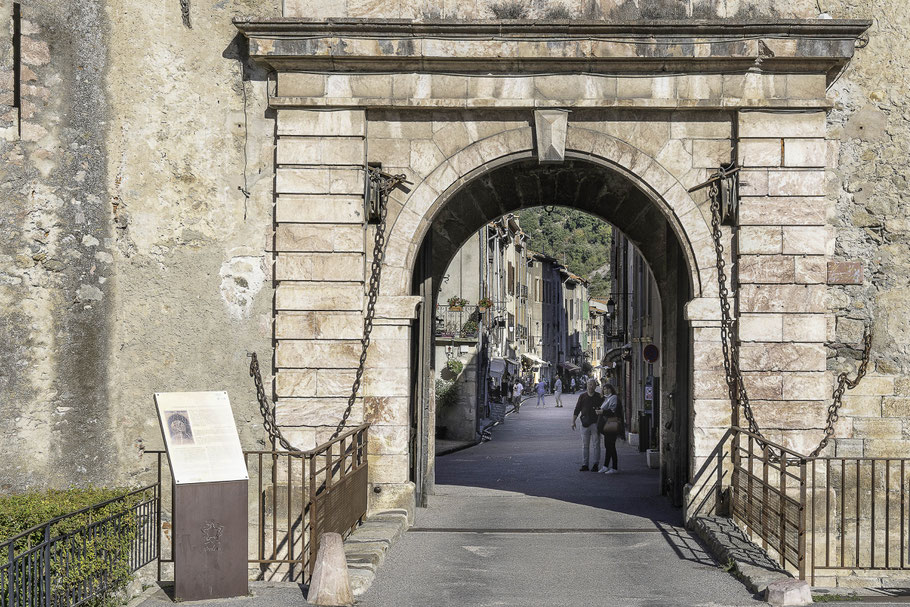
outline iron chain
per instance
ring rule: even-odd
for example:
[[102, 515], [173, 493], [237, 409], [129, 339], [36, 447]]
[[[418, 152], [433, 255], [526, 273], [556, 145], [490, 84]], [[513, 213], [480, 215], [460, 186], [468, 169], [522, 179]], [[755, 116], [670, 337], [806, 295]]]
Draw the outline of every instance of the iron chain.
[[184, 26], [188, 28], [192, 28], [190, 18], [190, 0], [180, 0], [180, 4], [181, 8], [182, 18]]
[[[749, 432], [764, 438], [754, 416], [739, 364], [739, 348], [736, 339], [736, 321], [731, 313], [721, 228], [721, 198], [718, 186], [721, 177], [718, 173], [709, 183], [709, 195], [711, 203], [711, 221], [712, 235], [715, 251], [721, 314], [721, 341], [724, 367], [731, 403], [741, 409], [746, 420]], [[851, 380], [846, 373], [840, 373], [832, 397], [832, 402], [828, 408], [824, 434], [819, 444], [807, 457], [814, 458], [826, 447], [834, 433], [845, 391], [856, 387], [865, 375], [871, 354], [872, 335], [871, 331], [867, 331], [864, 338], [863, 356], [855, 378]], [[759, 439], [759, 446], [763, 449], [768, 449], [767, 443]]]
[[[337, 438], [341, 433], [351, 414], [360, 390], [370, 344], [376, 305], [379, 295], [386, 240], [387, 202], [390, 191], [406, 179], [405, 175], [389, 175], [369, 166], [369, 179], [371, 184], [378, 189], [379, 195], [378, 221], [376, 225], [370, 278], [368, 285], [366, 310], [364, 315], [363, 330], [359, 363], [346, 408], [330, 440]], [[257, 356], [251, 353], [250, 374], [254, 379], [260, 409], [264, 422], [264, 426], [273, 446], [276, 442], [289, 451], [297, 451], [282, 435], [276, 421], [274, 407], [267, 398], [261, 376]]]

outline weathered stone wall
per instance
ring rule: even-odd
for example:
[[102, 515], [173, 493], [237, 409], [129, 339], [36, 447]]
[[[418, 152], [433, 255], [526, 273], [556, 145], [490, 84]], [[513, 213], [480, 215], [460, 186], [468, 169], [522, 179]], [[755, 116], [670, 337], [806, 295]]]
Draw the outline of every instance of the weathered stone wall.
[[910, 98], [907, 94], [905, 75], [910, 66], [905, 50], [910, 46], [909, 22], [905, 3], [895, 0], [860, 2], [853, 0], [829, 0], [823, 6], [833, 17], [867, 18], [873, 20], [867, 47], [860, 49], [830, 93], [835, 106], [828, 116], [830, 153], [834, 164], [827, 175], [828, 192], [837, 205], [828, 221], [835, 229], [834, 259], [862, 262], [863, 278], [862, 285], [829, 287], [827, 304], [836, 317], [828, 332], [828, 368], [833, 371], [851, 370], [859, 357], [864, 324], [874, 328], [872, 375], [845, 397], [846, 411], [853, 419], [844, 426], [837, 448], [837, 455], [906, 456], [910, 451], [910, 309], [910, 232], [906, 150], [910, 148]]
[[245, 446], [257, 446], [263, 438], [245, 353], [257, 349], [268, 374], [271, 346], [271, 259], [273, 122], [266, 107], [265, 73], [244, 59], [244, 41], [231, 24], [232, 17], [253, 11], [268, 16], [280, 15], [280, 2], [192, 2], [191, 30], [182, 24], [179, 2], [154, 5], [134, 1], [22, 2], [21, 137], [12, 95], [11, 1], [0, 2], [0, 191], [5, 204], [0, 209], [0, 356], [0, 490], [30, 486], [125, 482], [148, 465], [139, 458], [142, 449], [162, 446], [151, 395], [154, 391], [227, 389], [231, 397]]
[[815, 0], [797, 0], [789, 3], [776, 0], [508, 0], [402, 0], [395, 2], [384, 0], [285, 0], [285, 15], [312, 18], [348, 17], [363, 18], [391, 18], [424, 20], [441, 19], [542, 19], [571, 19], [614, 20], [711, 18], [752, 18], [771, 15], [783, 18], [811, 18], [819, 14]]

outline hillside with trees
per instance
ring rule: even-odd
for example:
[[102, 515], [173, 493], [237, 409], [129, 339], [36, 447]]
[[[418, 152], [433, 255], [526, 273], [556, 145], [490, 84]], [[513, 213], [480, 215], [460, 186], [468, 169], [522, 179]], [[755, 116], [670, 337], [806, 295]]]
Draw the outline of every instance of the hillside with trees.
[[532, 251], [546, 254], [555, 258], [572, 272], [589, 280], [589, 290], [591, 295], [596, 297], [608, 295], [609, 291], [610, 270], [609, 266], [612, 225], [584, 212], [564, 207], [536, 207], [518, 212], [520, 224], [529, 237], [529, 245]]

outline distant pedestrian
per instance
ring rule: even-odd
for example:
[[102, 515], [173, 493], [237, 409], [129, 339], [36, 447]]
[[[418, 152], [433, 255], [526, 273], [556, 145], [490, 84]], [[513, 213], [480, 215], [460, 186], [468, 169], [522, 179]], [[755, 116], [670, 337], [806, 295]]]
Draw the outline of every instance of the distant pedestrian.
[[[596, 392], [596, 383], [593, 379], [588, 382], [586, 391], [579, 397], [573, 413], [572, 429], [576, 430], [576, 419], [580, 419], [582, 426], [583, 456], [583, 464], [579, 471], [586, 471], [591, 470], [595, 472], [599, 471], [600, 453], [600, 437], [597, 431], [598, 427], [597, 421], [598, 411], [603, 401], [603, 397]], [[589, 469], [590, 457], [590, 446], [593, 441], [594, 447], [593, 465]]]
[[545, 408], [545, 404], [546, 384], [542, 378], [537, 384], [536, 388], [537, 398], [537, 403], [535, 407], [541, 406]]
[[555, 406], [559, 408], [563, 407], [561, 399], [562, 391], [563, 387], [562, 383], [561, 378], [557, 378], [555, 384], [554, 388], [556, 405]]
[[521, 401], [521, 397], [524, 387], [520, 380], [517, 380], [514, 387], [513, 394], [513, 403], [515, 412], [518, 413], [520, 409]]
[[576, 381], [574, 375], [571, 379], [570, 384], [570, 392], [574, 394], [576, 390]]
[[605, 384], [603, 388], [604, 398], [600, 411], [598, 422], [599, 431], [603, 436], [605, 452], [605, 458], [601, 473], [608, 474], [618, 474], [618, 457], [616, 449], [616, 441], [622, 430], [622, 411], [614, 387], [610, 384]]

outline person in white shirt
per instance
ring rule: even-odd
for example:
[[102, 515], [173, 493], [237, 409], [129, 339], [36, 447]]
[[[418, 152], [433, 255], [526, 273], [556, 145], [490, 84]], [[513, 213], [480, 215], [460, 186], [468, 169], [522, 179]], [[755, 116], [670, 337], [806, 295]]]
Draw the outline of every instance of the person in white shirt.
[[514, 409], [517, 414], [519, 412], [521, 403], [521, 397], [524, 387], [520, 380], [517, 380], [515, 386], [514, 385], [513, 398]]
[[562, 391], [563, 388], [561, 378], [557, 378], [554, 387], [556, 407], [563, 407], [561, 399]]

